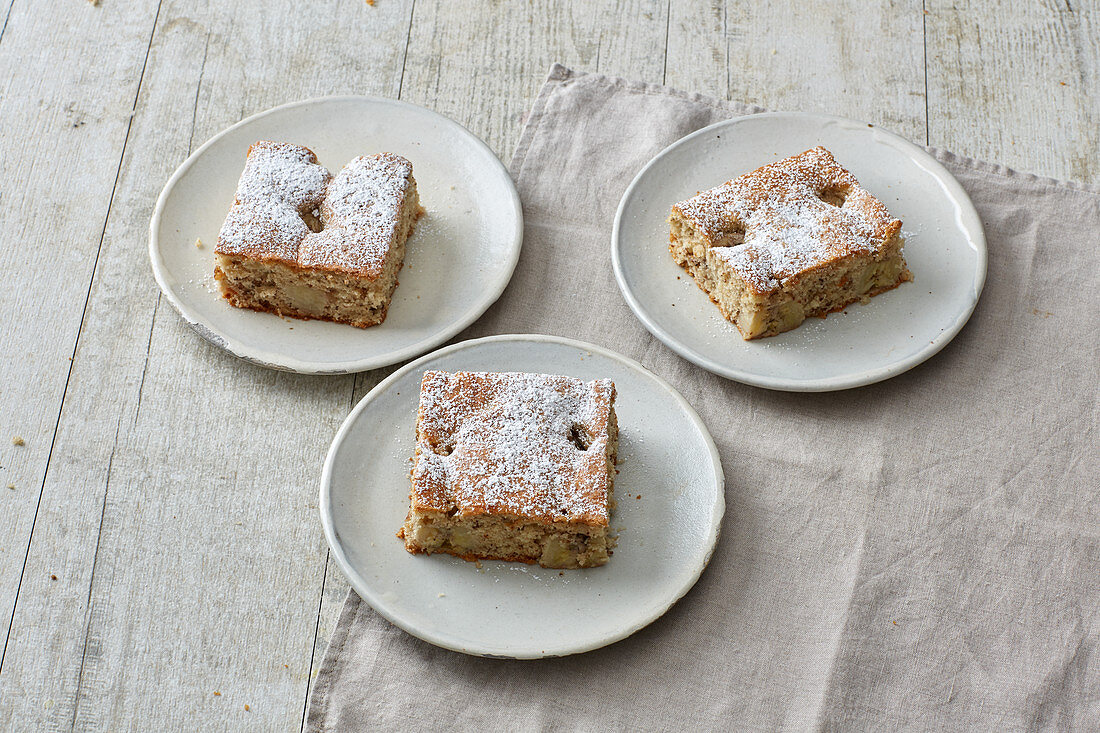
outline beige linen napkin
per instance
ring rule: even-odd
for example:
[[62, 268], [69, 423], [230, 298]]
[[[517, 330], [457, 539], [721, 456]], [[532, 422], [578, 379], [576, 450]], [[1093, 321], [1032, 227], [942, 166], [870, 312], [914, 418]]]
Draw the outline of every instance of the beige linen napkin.
[[726, 475], [727, 512], [718, 549], [698, 585], [663, 618], [624, 641], [584, 655], [531, 662], [482, 659], [438, 649], [393, 627], [351, 592], [316, 680], [308, 721], [310, 731], [403, 728], [640, 730], [693, 728], [956, 729], [1036, 730], [1095, 727], [1100, 719], [1100, 467], [1097, 450], [1098, 381], [1100, 188], [1057, 182], [933, 150], [973, 198], [988, 235], [989, 269], [985, 292], [969, 324], [943, 352], [906, 374], [876, 385], [838, 393], [798, 394], [760, 390], [717, 377], [683, 360], [650, 336], [627, 308], [612, 277], [609, 238], [619, 197], [639, 168], [666, 145], [705, 125], [758, 109], [554, 66], [528, 120], [511, 167], [523, 201], [526, 224], [522, 258], [502, 299], [461, 338], [508, 332], [539, 332], [588, 340], [628, 355], [671, 382], [700, 413], [718, 445]]

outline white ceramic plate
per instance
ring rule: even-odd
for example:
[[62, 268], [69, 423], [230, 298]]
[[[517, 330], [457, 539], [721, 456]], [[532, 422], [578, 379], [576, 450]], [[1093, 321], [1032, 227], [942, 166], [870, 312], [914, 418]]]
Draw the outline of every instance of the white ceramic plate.
[[[522, 217], [519, 198], [507, 170], [485, 144], [459, 124], [430, 110], [394, 100], [352, 96], [323, 98], [283, 105], [247, 118], [209, 140], [179, 167], [160, 194], [151, 223], [150, 250], [154, 275], [169, 301], [201, 336], [243, 358], [264, 366], [306, 373], [345, 373], [380, 367], [422, 354], [448, 339], [478, 318], [502, 294], [518, 259], [522, 236]], [[422, 203], [427, 211], [409, 241], [404, 265], [385, 323], [366, 329], [317, 321], [304, 321], [234, 308], [219, 296], [213, 281], [213, 245], [232, 200], [249, 145], [262, 138], [308, 146], [333, 173], [357, 155], [387, 151], [400, 154], [411, 160]], [[197, 237], [206, 245], [196, 249]]]
[[[558, 656], [590, 650], [625, 637], [659, 617], [694, 585], [714, 550], [724, 509], [723, 474], [715, 445], [696, 413], [671, 386], [630, 359], [582, 342], [537, 335], [507, 335], [467, 341], [444, 348], [403, 367], [365, 396], [340, 428], [325, 461], [320, 490], [320, 516], [334, 558], [360, 596], [387, 619], [413, 635], [437, 645], [470, 654], [516, 658]], [[421, 376], [427, 369], [556, 373], [587, 379], [612, 378], [617, 388], [616, 410], [620, 427], [619, 470], [614, 487], [619, 506], [612, 516], [612, 527], [620, 530], [618, 544], [609, 563], [600, 568], [559, 571], [521, 564], [486, 561], [480, 571], [474, 564], [446, 555], [412, 556], [395, 536], [407, 513], [410, 463], [415, 443], [415, 421]]]
[[[684, 358], [727, 378], [766, 388], [795, 391], [822, 391], [844, 389], [884, 380], [912, 368], [941, 350], [964, 325], [977, 303], [986, 276], [986, 244], [980, 220], [966, 193], [945, 168], [924, 150], [891, 133], [868, 124], [830, 116], [784, 113], [750, 115], [716, 124], [688, 135], [664, 150], [645, 166], [626, 190], [617, 213], [612, 236], [612, 257], [616, 278], [628, 304], [649, 331]], [[824, 319], [810, 318], [800, 327], [774, 337], [746, 342], [668, 253], [668, 215], [672, 204], [758, 167], [818, 145], [823, 145], [904, 223], [905, 257], [916, 280]]]

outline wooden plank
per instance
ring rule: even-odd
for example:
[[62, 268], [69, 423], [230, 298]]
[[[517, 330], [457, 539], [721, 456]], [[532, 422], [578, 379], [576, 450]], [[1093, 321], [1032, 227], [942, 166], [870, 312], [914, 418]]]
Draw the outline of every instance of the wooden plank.
[[[50, 579], [51, 569], [37, 568], [24, 575], [25, 562], [88, 291], [155, 16], [156, 0], [138, 4], [98, 8], [78, 3], [64, 13], [48, 13], [28, 3], [6, 4], [0, 41], [0, 119], [4, 120], [0, 133], [0, 227], [5, 233], [0, 267], [6, 287], [0, 290], [0, 407], [0, 645], [0, 723], [8, 717], [20, 694], [19, 681], [9, 674], [7, 645], [17, 595], [33, 592], [49, 597], [70, 592], [70, 578]], [[54, 648], [46, 645], [39, 653], [48, 659]], [[18, 435], [25, 445], [12, 445]]]
[[329, 0], [311, 5], [307, 24], [292, 3], [193, 4], [166, 0], [160, 15], [79, 344], [27, 564], [27, 577], [39, 579], [19, 598], [3, 672], [5, 712], [28, 728], [115, 729], [155, 720], [157, 729], [190, 729], [203, 720], [234, 728], [285, 729], [301, 726], [326, 551], [317, 521], [316, 486], [323, 453], [348, 408], [353, 378], [314, 378], [271, 372], [247, 365], [200, 340], [161, 299], [145, 262], [147, 224], [159, 188], [192, 147], [242, 116], [288, 100], [333, 93], [397, 94], [412, 2], [358, 3]]
[[668, 84], [781, 111], [821, 112], [855, 118], [880, 125], [922, 144], [926, 135], [923, 62], [923, 12], [919, 0], [907, 0], [880, 5], [847, 0], [836, 2], [768, 3], [719, 3], [708, 0], [673, 3], [666, 77]]
[[405, 100], [427, 105], [467, 126], [485, 140], [507, 163], [518, 140], [523, 120], [552, 62], [560, 62], [575, 69], [661, 82], [667, 21], [667, 3], [640, 0], [593, 2], [578, 0], [553, 4], [496, 2], [474, 6], [437, 1], [416, 3], [402, 96]]
[[1010, 4], [929, 0], [927, 22], [930, 143], [959, 153], [1054, 177], [1096, 182], [1100, 172], [1100, 7], [1088, 2], [1045, 2]]
[[586, 71], [593, 70], [601, 74], [654, 83], [663, 83], [670, 11], [670, 2], [635, 0], [620, 2], [581, 3], [574, 10], [575, 15], [589, 20], [581, 30], [598, 38], [597, 61], [595, 69], [574, 67]]
[[[310, 655], [306, 696], [307, 708], [317, 674], [327, 648], [328, 641], [336, 627], [339, 613], [349, 590], [350, 585], [331, 556], [330, 552], [326, 551], [321, 592], [318, 601], [312, 648]], [[352, 393], [346, 406], [349, 413], [358, 401], [379, 383], [400, 366], [396, 365], [354, 375]], [[299, 728], [304, 731], [306, 719], [304, 714]]]
[[723, 99], [729, 98], [728, 58], [731, 48], [727, 35], [728, 4], [722, 0], [692, 0], [687, 2], [670, 3], [667, 57], [662, 83], [675, 88]]

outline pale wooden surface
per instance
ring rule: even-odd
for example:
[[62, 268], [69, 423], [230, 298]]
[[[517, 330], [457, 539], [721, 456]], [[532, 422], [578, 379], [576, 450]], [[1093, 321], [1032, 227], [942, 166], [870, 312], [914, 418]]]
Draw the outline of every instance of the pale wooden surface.
[[4, 282], [0, 297], [0, 635], [0, 727], [21, 730], [226, 729], [292, 730], [301, 728], [308, 689], [348, 585], [328, 559], [316, 509], [316, 482], [326, 446], [351, 405], [387, 372], [320, 378], [270, 372], [241, 362], [200, 340], [161, 299], [147, 265], [147, 224], [158, 190], [192, 148], [242, 117], [286, 101], [335, 93], [381, 94], [425, 105], [461, 121], [508, 161], [527, 110], [550, 63], [669, 85], [784, 110], [820, 111], [866, 119], [918, 141], [1050, 176], [1096, 182], [1100, 175], [1100, 9], [1085, 2], [1002, 3], [901, 0], [876, 6], [858, 1], [761, 3], [606, 1], [468, 4], [428, 0], [318, 0], [306, 10], [285, 0], [241, 3], [65, 0], [49, 10], [12, 0], [0, 36], [0, 181]]

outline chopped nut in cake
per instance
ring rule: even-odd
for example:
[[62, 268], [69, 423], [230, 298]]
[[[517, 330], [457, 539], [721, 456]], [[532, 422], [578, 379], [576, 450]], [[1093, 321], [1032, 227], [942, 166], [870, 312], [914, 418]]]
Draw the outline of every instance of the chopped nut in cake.
[[385, 319], [405, 253], [405, 243], [422, 211], [410, 162], [403, 157], [390, 153], [354, 158], [334, 178], [307, 147], [261, 140], [250, 147], [233, 205], [221, 229], [215, 249], [215, 278], [224, 297], [234, 306], [300, 318], [335, 321], [362, 327], [377, 325]]
[[795, 328], [810, 316], [822, 317], [913, 279], [902, 256], [901, 222], [894, 218], [883, 203], [859, 185], [858, 181], [824, 147], [818, 147], [760, 168], [675, 205], [670, 216], [670, 250], [676, 262], [687, 271], [747, 340], [770, 336]]
[[618, 433], [614, 408], [615, 388], [611, 380], [584, 381], [567, 377], [525, 373], [491, 373], [427, 371], [423, 376], [420, 394], [415, 462], [412, 472], [410, 510], [400, 533], [410, 553], [448, 553], [469, 560], [490, 559], [536, 563], [548, 568], [582, 568], [606, 564], [614, 541], [609, 528]]

